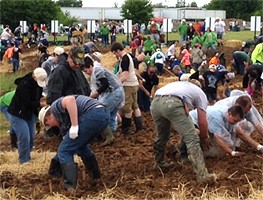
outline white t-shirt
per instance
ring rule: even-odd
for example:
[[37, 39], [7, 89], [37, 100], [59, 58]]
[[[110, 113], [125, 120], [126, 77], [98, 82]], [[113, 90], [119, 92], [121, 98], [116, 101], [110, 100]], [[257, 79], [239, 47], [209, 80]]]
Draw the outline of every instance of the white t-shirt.
[[215, 27], [215, 31], [216, 33], [220, 33], [225, 32], [225, 22], [223, 21], [217, 21], [219, 22], [215, 22], [214, 27]]
[[160, 51], [155, 52], [151, 57], [150, 60], [154, 60], [155, 63], [159, 63], [164, 64], [165, 60], [165, 55]]
[[189, 82], [185, 81], [176, 81], [171, 83], [170, 83], [161, 88], [156, 91], [155, 96], [158, 95], [174, 95], [179, 97], [185, 101], [188, 105], [190, 110], [197, 108], [201, 109], [205, 111], [208, 103], [207, 98], [205, 94], [202, 89], [195, 85]]

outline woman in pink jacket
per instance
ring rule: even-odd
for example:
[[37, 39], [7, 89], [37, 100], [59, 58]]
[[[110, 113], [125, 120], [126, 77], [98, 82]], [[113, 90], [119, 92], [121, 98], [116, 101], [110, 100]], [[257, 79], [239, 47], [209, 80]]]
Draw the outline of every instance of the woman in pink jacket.
[[183, 66], [181, 66], [183, 71], [187, 73], [189, 73], [191, 69], [191, 64], [190, 57], [191, 55], [187, 49], [184, 49], [182, 52], [183, 56], [181, 60], [181, 65]]

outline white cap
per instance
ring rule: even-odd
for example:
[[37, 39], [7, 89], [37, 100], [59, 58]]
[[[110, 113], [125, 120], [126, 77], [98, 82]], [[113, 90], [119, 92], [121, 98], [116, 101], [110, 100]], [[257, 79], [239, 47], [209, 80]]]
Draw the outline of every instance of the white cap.
[[64, 53], [65, 52], [63, 48], [61, 47], [56, 47], [53, 52], [57, 55], [60, 55]]
[[99, 52], [94, 52], [93, 55], [99, 59], [101, 60], [103, 55]]
[[186, 74], [182, 74], [180, 78], [180, 81], [189, 81], [189, 77], [192, 75], [189, 73], [184, 73]]
[[50, 109], [51, 108], [48, 104], [47, 106], [41, 108], [40, 112], [39, 110], [38, 118], [40, 122], [44, 125], [45, 125], [44, 121], [46, 114]]
[[209, 69], [212, 69], [216, 70], [216, 66], [214, 64], [210, 64], [212, 65], [209, 65]]
[[186, 20], [184, 19], [180, 20], [183, 22], [186, 22]]
[[227, 75], [231, 80], [235, 78], [235, 73], [234, 72], [230, 72], [228, 73], [227, 74]]
[[39, 67], [37, 68], [33, 71], [33, 75], [36, 79], [37, 83], [40, 87], [46, 87], [47, 83], [47, 72], [42, 68]]
[[160, 48], [157, 48], [156, 51], [161, 51]]
[[191, 23], [189, 23], [189, 26], [193, 26], [193, 24]]

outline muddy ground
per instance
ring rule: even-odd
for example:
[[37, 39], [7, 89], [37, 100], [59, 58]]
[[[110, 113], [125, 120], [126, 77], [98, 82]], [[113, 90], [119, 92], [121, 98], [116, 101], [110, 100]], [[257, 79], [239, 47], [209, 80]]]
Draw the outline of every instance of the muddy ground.
[[[95, 197], [106, 188], [113, 190], [112, 198], [123, 199], [171, 199], [171, 191], [179, 191], [184, 187], [187, 198], [192, 199], [196, 197], [201, 197], [205, 190], [207, 192], [216, 191], [220, 194], [227, 193], [232, 197], [244, 199], [248, 197], [251, 192], [251, 188], [258, 190], [263, 190], [263, 155], [254, 149], [247, 145], [242, 145], [240, 150], [246, 153], [243, 157], [232, 157], [227, 155], [222, 158], [210, 158], [206, 160], [208, 170], [217, 174], [218, 178], [217, 182], [208, 186], [202, 184], [198, 184], [195, 179], [195, 175], [189, 162], [181, 162], [175, 152], [175, 146], [179, 139], [177, 134], [174, 131], [167, 146], [167, 159], [175, 162], [175, 166], [169, 171], [162, 171], [154, 166], [153, 150], [152, 146], [156, 133], [154, 124], [150, 113], [143, 113], [144, 130], [138, 133], [131, 135], [121, 135], [117, 136], [115, 142], [110, 146], [103, 147], [101, 141], [94, 141], [90, 144], [96, 155], [98, 160], [102, 175], [103, 184], [99, 184], [93, 185], [90, 180], [83, 176], [84, 168], [81, 164], [79, 168], [78, 191], [76, 197]], [[18, 178], [8, 171], [4, 171], [0, 176], [1, 188], [8, 188], [15, 187], [19, 188], [19, 194], [18, 199], [22, 199], [32, 197], [32, 190], [27, 188], [40, 188], [35, 195], [35, 199], [40, 199], [50, 192], [49, 184], [52, 183], [53, 192], [67, 195], [63, 189], [63, 183], [62, 179], [56, 179], [49, 176], [48, 174], [36, 176], [29, 173]], [[44, 139], [42, 132], [36, 136], [35, 143], [35, 150], [40, 151], [55, 151], [60, 140], [56, 137]], [[1, 151], [10, 150], [8, 138], [3, 138], [0, 145]], [[262, 100], [257, 92], [254, 97], [256, 107], [262, 112]], [[252, 133], [252, 137], [258, 141], [262, 141], [263, 136], [256, 131]], [[228, 61], [233, 50], [225, 47], [224, 51]], [[242, 77], [237, 77], [235, 86], [240, 88]], [[32, 62], [32, 67], [37, 60], [34, 56], [27, 58]]]

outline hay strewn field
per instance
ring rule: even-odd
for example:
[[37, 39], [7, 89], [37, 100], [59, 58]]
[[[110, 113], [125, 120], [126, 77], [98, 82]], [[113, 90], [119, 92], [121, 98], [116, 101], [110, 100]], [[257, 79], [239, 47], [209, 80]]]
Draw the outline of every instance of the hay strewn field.
[[[176, 163], [175, 167], [167, 172], [153, 167], [154, 163], [152, 145], [156, 134], [154, 125], [150, 113], [143, 113], [143, 120], [145, 129], [141, 132], [133, 135], [121, 135], [117, 137], [115, 142], [112, 146], [102, 147], [101, 142], [97, 141], [92, 142], [91, 146], [97, 156], [102, 174], [102, 183], [94, 184], [89, 178], [80, 159], [77, 156], [75, 160], [79, 165], [78, 176], [78, 188], [75, 196], [70, 196], [64, 191], [62, 179], [58, 179], [51, 177], [47, 174], [50, 160], [54, 155], [59, 142], [57, 137], [45, 139], [42, 132], [36, 136], [34, 151], [32, 153], [32, 161], [25, 165], [18, 165], [18, 153], [10, 150], [8, 137], [1, 138], [0, 147], [0, 199], [44, 199], [48, 200], [81, 199], [171, 199], [195, 199], [224, 200], [240, 199], [259, 200], [263, 199], [263, 155], [245, 144], [241, 146], [241, 151], [247, 153], [243, 156], [234, 158], [227, 156], [220, 159], [215, 158], [206, 160], [208, 170], [215, 173], [219, 176], [217, 182], [211, 185], [198, 184], [195, 180], [195, 175], [189, 162], [181, 162], [175, 152], [175, 145], [178, 141], [178, 134], [173, 132], [167, 148], [167, 155], [168, 159]], [[29, 64], [22, 66], [22, 70], [34, 69], [37, 59], [33, 51], [24, 54], [24, 62]], [[107, 53], [108, 49], [101, 49], [105, 54], [101, 63], [111, 70], [115, 64], [115, 58], [112, 53]], [[255, 104], [262, 114], [262, 110], [263, 104], [259, 94], [256, 93], [254, 97]], [[161, 85], [175, 80], [177, 78], [165, 74], [161, 81]], [[233, 48], [229, 47], [224, 47], [219, 50], [224, 51], [228, 61]], [[232, 84], [231, 88], [241, 88], [241, 77], [237, 77], [236, 81]], [[0, 72], [7, 75], [10, 70], [8, 64], [0, 67]], [[258, 141], [263, 141], [263, 136], [256, 131], [251, 134]], [[55, 47], [49, 47], [51, 51]]]

